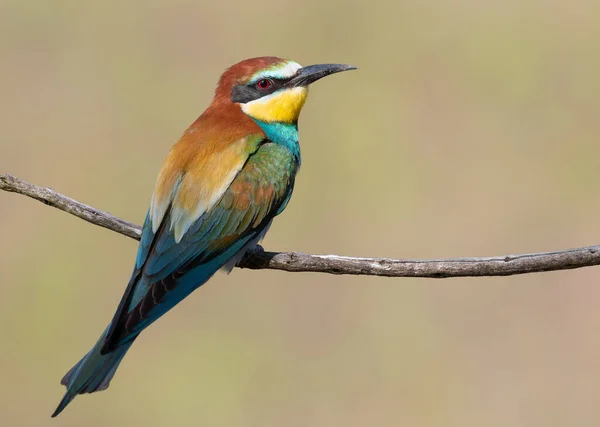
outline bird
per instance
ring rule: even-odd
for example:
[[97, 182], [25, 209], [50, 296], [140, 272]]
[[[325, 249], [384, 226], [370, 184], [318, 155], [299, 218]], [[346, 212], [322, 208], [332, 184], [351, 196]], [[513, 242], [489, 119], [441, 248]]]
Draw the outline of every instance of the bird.
[[61, 380], [67, 390], [52, 416], [56, 418], [78, 394], [91, 393], [107, 389], [123, 358], [141, 332], [221, 270], [228, 272], [239, 262], [247, 251], [255, 248], [267, 232], [274, 218], [283, 212], [290, 200], [301, 161], [298, 128], [298, 118], [307, 98], [309, 85], [326, 76], [357, 68], [346, 64], [317, 64], [303, 67], [294, 61], [271, 56], [246, 59], [233, 65], [220, 76], [211, 104], [189, 127], [171, 148], [161, 166], [144, 223], [132, 274], [112, 319], [94, 346]]

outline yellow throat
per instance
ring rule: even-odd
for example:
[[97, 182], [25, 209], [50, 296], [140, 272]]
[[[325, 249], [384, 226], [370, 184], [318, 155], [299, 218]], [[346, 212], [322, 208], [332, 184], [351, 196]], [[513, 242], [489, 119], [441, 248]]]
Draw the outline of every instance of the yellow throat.
[[306, 100], [308, 92], [308, 87], [296, 87], [278, 91], [251, 102], [247, 103], [242, 106], [244, 113], [253, 118], [260, 121], [267, 122], [296, 123], [298, 119], [300, 112]]

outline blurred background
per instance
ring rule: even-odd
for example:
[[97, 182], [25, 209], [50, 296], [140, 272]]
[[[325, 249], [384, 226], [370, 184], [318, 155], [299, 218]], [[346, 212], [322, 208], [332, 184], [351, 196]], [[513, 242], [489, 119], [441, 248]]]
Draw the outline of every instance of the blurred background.
[[[360, 66], [360, 71], [331, 77], [314, 85], [300, 122], [303, 165], [291, 203], [275, 223], [263, 245], [269, 250], [406, 258], [481, 256], [562, 249], [600, 243], [600, 3], [594, 0], [572, 2], [529, 0], [382, 1], [376, 2], [306, 0], [210, 2], [184, 1], [82, 1], [0, 0], [0, 173], [10, 173], [140, 224], [144, 218], [159, 167], [170, 146], [210, 102], [217, 79], [226, 67], [249, 56], [278, 55], [303, 63], [342, 62]], [[4, 426], [380, 426], [600, 426], [600, 267], [502, 278], [415, 280], [240, 270], [218, 275], [144, 333], [126, 357], [109, 391], [78, 397], [57, 420], [48, 418], [64, 393], [60, 378], [93, 344], [113, 314], [129, 277], [137, 243], [16, 194], [0, 193], [0, 424]]]

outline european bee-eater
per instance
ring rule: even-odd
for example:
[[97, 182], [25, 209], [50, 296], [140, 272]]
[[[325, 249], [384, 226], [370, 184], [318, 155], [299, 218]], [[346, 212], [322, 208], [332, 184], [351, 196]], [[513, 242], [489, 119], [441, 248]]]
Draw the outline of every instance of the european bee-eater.
[[300, 166], [300, 152], [297, 122], [311, 83], [331, 74], [356, 68], [340, 64], [325, 64], [302, 67], [296, 62], [275, 57], [260, 57], [244, 60], [227, 69], [219, 80], [212, 103], [188, 129], [171, 149], [162, 165], [144, 224], [133, 272], [114, 317], [95, 345], [61, 380], [67, 391], [52, 416], [57, 416], [77, 394], [90, 393], [106, 389], [124, 356], [139, 334], [222, 268], [230, 271], [248, 250], [256, 246], [266, 233], [274, 218], [284, 210], [291, 196], [297, 172]]

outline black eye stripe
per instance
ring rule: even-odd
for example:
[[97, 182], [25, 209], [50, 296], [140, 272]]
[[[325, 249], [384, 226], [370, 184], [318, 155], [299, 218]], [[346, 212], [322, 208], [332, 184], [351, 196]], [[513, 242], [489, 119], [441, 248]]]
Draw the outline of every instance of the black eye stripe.
[[244, 85], [237, 85], [232, 88], [230, 98], [233, 103], [246, 103], [263, 97], [271, 94], [282, 88], [290, 79], [280, 79], [268, 78], [268, 80], [272, 81], [272, 85], [266, 89], [260, 89], [256, 86], [259, 81], [266, 79], [260, 79], [252, 83]]

